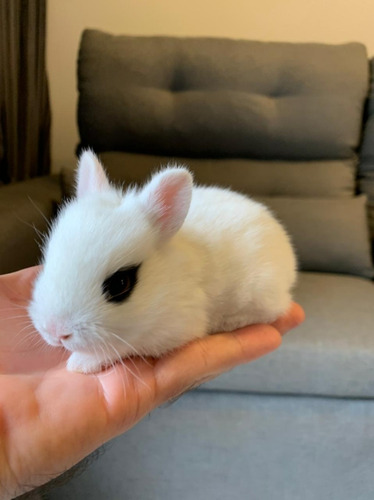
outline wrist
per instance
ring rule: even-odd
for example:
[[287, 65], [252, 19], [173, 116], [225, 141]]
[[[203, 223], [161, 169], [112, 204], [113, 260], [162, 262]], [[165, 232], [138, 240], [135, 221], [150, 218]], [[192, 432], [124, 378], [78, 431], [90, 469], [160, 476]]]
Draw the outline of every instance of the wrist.
[[24, 493], [31, 488], [22, 487], [19, 483], [17, 478], [9, 462], [9, 456], [8, 452], [9, 446], [7, 433], [8, 434], [6, 419], [1, 411], [1, 404], [0, 406], [0, 500], [10, 500], [23, 493]]
[[4, 458], [4, 456], [0, 456], [0, 500], [10, 500], [21, 494], [25, 492], [18, 486], [13, 475], [11, 473], [9, 466], [7, 462]]

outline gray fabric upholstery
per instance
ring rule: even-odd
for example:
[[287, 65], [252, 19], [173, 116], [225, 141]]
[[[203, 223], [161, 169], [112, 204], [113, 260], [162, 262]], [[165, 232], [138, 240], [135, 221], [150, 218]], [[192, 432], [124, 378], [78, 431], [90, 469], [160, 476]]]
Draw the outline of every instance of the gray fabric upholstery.
[[361, 191], [367, 195], [368, 201], [368, 218], [369, 222], [370, 234], [373, 241], [374, 239], [374, 168], [372, 172], [366, 172], [364, 176], [360, 180], [360, 187]]
[[56, 205], [61, 199], [61, 190], [58, 176], [48, 176], [0, 187], [0, 233], [1, 237], [0, 254], [0, 275], [34, 265], [38, 262], [40, 255], [40, 249], [38, 245], [42, 241], [37, 231], [43, 232], [47, 231], [47, 220], [51, 219]]
[[[355, 191], [355, 159], [316, 161], [272, 161], [249, 159], [203, 159], [149, 155], [121, 152], [104, 152], [99, 156], [112, 180], [127, 184], [144, 182], [158, 168], [171, 164], [185, 165], [192, 171], [196, 182], [200, 184], [214, 184], [233, 189], [250, 195], [267, 196], [332, 197], [346, 197], [353, 196]], [[63, 168], [62, 173], [62, 180], [66, 194], [71, 195], [73, 191], [75, 171], [70, 168]]]
[[369, 211], [369, 223], [371, 236], [374, 240], [374, 59], [372, 59], [370, 63], [371, 71], [371, 86], [367, 109], [368, 109], [368, 118], [365, 124], [362, 147], [361, 151], [358, 176], [360, 191], [368, 195]]
[[370, 278], [374, 276], [371, 254], [370, 241], [367, 221], [366, 196], [362, 195], [352, 198], [307, 198], [265, 197], [257, 198], [266, 204], [283, 223], [292, 237], [301, 270], [308, 271], [320, 271], [351, 274]]
[[133, 429], [111, 443], [102, 457], [84, 473], [66, 485], [50, 493], [49, 500], [177, 500], [372, 500], [374, 488], [373, 472], [374, 468], [374, 401], [360, 400], [264, 396], [247, 394], [195, 392], [185, 395], [173, 405], [156, 410]]
[[357, 43], [341, 45], [270, 43], [228, 39], [115, 36], [95, 30], [86, 30], [82, 37], [79, 56], [79, 100], [78, 117], [82, 147], [90, 146], [98, 152], [120, 150], [182, 156], [215, 157], [247, 157], [281, 159], [326, 159], [349, 158], [359, 143], [363, 105], [368, 85], [368, 67], [365, 47]]
[[374, 398], [374, 283], [363, 278], [322, 273], [300, 273], [299, 282], [295, 291], [295, 299], [305, 308], [306, 318], [305, 323], [286, 336], [279, 350], [248, 365], [243, 366], [208, 383], [204, 388], [234, 391], [293, 394]]

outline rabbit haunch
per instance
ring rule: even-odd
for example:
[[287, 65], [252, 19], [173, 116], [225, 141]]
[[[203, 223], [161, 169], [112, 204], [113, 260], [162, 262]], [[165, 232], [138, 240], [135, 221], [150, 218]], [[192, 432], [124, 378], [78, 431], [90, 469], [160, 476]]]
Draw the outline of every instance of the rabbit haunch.
[[88, 373], [96, 371], [122, 357], [140, 354], [158, 356], [195, 338], [219, 331], [230, 331], [249, 324], [273, 321], [288, 309], [291, 299], [290, 291], [295, 281], [296, 264], [293, 250], [285, 230], [265, 206], [228, 189], [194, 186], [188, 169], [176, 167], [166, 168], [156, 173], [144, 187], [123, 192], [110, 184], [100, 163], [92, 152], [86, 150], [80, 158], [77, 177], [76, 198], [64, 206], [52, 228], [44, 249], [43, 267], [35, 283], [29, 311], [35, 327], [49, 344], [64, 347], [72, 352], [67, 368]]

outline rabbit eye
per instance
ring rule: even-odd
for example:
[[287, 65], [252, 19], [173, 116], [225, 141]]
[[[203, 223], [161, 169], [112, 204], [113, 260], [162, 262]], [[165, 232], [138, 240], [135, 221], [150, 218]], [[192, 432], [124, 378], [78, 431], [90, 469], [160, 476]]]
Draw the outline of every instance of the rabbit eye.
[[133, 290], [137, 282], [137, 275], [140, 265], [138, 265], [119, 270], [110, 276], [103, 282], [102, 289], [106, 299], [109, 302], [114, 302], [118, 303], [122, 302], [129, 297]]

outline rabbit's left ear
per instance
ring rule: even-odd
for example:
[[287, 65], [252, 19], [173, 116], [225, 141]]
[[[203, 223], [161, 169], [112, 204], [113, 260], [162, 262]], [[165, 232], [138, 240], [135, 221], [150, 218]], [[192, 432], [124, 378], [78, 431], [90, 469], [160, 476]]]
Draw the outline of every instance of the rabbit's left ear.
[[90, 150], [88, 150], [83, 152], [79, 159], [78, 168], [76, 179], [76, 196], [80, 198], [88, 194], [105, 191], [110, 189], [110, 185], [102, 165], [96, 155]]
[[152, 222], [159, 231], [162, 239], [168, 238], [172, 236], [179, 230], [185, 219], [189, 209], [191, 201], [193, 181], [191, 173], [187, 169], [175, 167], [165, 169], [153, 176], [151, 180], [141, 191], [139, 195], [142, 203], [150, 217]]

